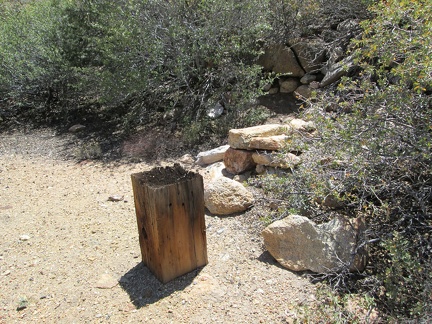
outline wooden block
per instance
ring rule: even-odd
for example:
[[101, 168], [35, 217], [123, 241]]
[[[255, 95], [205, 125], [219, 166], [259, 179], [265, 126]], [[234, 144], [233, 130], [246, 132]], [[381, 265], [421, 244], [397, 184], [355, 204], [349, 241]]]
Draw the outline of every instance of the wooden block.
[[208, 263], [204, 213], [204, 199], [203, 180], [200, 174], [186, 171], [176, 163], [173, 167], [156, 168], [148, 172], [144, 172], [131, 175], [139, 236], [139, 240], [143, 262], [161, 282], [165, 283], [177, 277], [185, 274]]

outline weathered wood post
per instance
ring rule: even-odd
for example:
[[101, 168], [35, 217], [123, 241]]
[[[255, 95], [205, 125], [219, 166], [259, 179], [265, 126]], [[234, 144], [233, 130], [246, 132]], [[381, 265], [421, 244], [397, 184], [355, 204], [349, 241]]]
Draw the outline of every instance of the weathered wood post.
[[143, 262], [161, 282], [165, 283], [208, 263], [204, 213], [204, 196], [202, 176], [196, 173], [185, 171], [178, 163], [172, 167], [155, 168], [150, 171], [131, 175], [139, 236], [139, 240]]

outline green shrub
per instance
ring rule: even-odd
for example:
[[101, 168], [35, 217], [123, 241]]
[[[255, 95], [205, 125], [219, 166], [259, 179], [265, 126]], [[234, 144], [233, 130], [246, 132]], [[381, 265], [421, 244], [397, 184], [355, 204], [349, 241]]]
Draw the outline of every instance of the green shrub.
[[0, 28], [4, 36], [1, 41], [0, 59], [4, 62], [1, 67], [0, 91], [5, 97], [12, 98], [10, 106], [28, 104], [39, 118], [70, 122], [84, 115], [94, 120], [119, 119], [123, 127], [164, 122], [182, 126], [206, 121], [206, 110], [218, 103], [224, 105], [228, 117], [223, 125], [243, 123], [243, 113], [257, 93], [259, 86], [260, 68], [254, 65], [260, 49], [258, 43], [270, 29], [262, 12], [265, 0], [243, 1], [146, 1], [126, 0], [113, 2], [104, 0], [45, 0], [17, 4], [7, 1], [2, 4], [5, 10], [1, 17]]
[[384, 285], [385, 291], [384, 304], [390, 311], [392, 316], [396, 318], [404, 319], [407, 313], [411, 318], [420, 318], [425, 321], [431, 319], [431, 309], [432, 311], [430, 297], [432, 278], [430, 265], [424, 266], [422, 257], [417, 255], [412, 249], [413, 243], [402, 237], [402, 234], [396, 232], [392, 239], [386, 240], [383, 244], [384, 249], [388, 252], [388, 257], [386, 264], [385, 272], [380, 274], [380, 278]]
[[[326, 1], [312, 0], [277, 0], [273, 1], [268, 1], [266, 11], [268, 16], [268, 20], [272, 27], [272, 32], [268, 37], [278, 43], [289, 43], [294, 39], [301, 37], [321, 37], [330, 43], [336, 39], [326, 39], [325, 34], [327, 33], [334, 34], [334, 26], [347, 19], [364, 19], [370, 15], [367, 9], [367, 7], [373, 0], [353, 0], [349, 1], [339, 0], [330, 0]], [[353, 35], [337, 35], [336, 37], [339, 46], [345, 38], [349, 40]]]
[[[432, 57], [432, 13], [426, 1], [390, 0], [376, 3], [371, 9], [372, 19], [362, 22], [363, 36], [352, 42], [350, 49], [359, 68], [355, 74], [342, 80], [339, 84], [319, 93], [317, 98], [309, 102], [303, 117], [313, 119], [317, 125], [319, 135], [308, 143], [309, 149], [302, 156], [304, 163], [289, 176], [276, 182], [266, 181], [268, 190], [277, 194], [279, 199], [286, 199], [288, 207], [300, 208], [313, 219], [329, 218], [334, 210], [352, 217], [363, 216], [368, 223], [364, 244], [368, 246], [370, 253], [370, 264], [365, 274], [355, 281], [347, 280], [346, 291], [366, 291], [372, 294], [384, 313], [399, 320], [413, 319], [427, 321], [431, 317], [430, 280], [432, 250], [430, 236], [432, 225], [432, 149]], [[330, 207], [323, 204], [323, 199], [328, 196], [335, 197], [338, 203]], [[301, 195], [291, 193], [297, 191], [305, 193]]]
[[[193, 124], [204, 125], [208, 122], [205, 111], [217, 103], [223, 104], [228, 117], [213, 128], [201, 127], [202, 133], [222, 132], [231, 127], [246, 126], [261, 121], [264, 115], [250, 108], [250, 103], [259, 94], [260, 68], [254, 64], [264, 43], [278, 33], [303, 29], [330, 7], [314, 0], [304, 3], [294, 1], [273, 3], [266, 0], [242, 1], [222, 1], [218, 0], [200, 1], [147, 1], [125, 0], [115, 2], [103, 0], [47, 0], [18, 3], [10, 1], [1, 2], [4, 9], [0, 26], [2, 33], [0, 56], [5, 63], [1, 67], [0, 91], [10, 107], [27, 106], [32, 112], [25, 118], [33, 118], [71, 123], [86, 115], [90, 120], [118, 121], [122, 128], [162, 121], [182, 127]], [[343, 8], [358, 8], [356, 3]]]
[[65, 9], [57, 42], [63, 57], [78, 74], [79, 93], [96, 100], [105, 106], [115, 107], [133, 98], [124, 120], [130, 123], [152, 123], [168, 116], [168, 122], [181, 125], [202, 124], [207, 109], [219, 102], [223, 104], [233, 121], [238, 109], [243, 109], [245, 103], [250, 100], [252, 92], [256, 92], [259, 69], [252, 64], [258, 53], [255, 39], [267, 29], [258, 12], [259, 1], [239, 4], [235, 1], [224, 2], [220, 1], [127, 1], [119, 2], [82, 0], [74, 2], [72, 6]]
[[4, 101], [7, 101], [8, 106], [21, 107], [25, 109], [38, 108], [49, 104], [53, 99], [53, 87], [61, 73], [61, 58], [57, 48], [51, 43], [51, 36], [56, 27], [57, 8], [51, 6], [51, 1], [43, 0], [44, 1], [16, 2], [3, 1], [0, 5], [0, 57], [0, 95]]

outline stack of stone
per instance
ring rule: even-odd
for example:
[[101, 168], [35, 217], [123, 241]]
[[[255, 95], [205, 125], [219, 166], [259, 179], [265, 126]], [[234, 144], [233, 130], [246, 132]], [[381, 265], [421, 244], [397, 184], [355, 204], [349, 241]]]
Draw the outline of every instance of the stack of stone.
[[233, 174], [240, 174], [244, 172], [255, 168], [258, 174], [264, 173], [266, 167], [270, 167], [284, 169], [290, 169], [298, 165], [301, 161], [300, 157], [292, 153], [283, 153], [279, 152], [285, 148], [287, 152], [289, 151], [288, 142], [292, 137], [299, 133], [309, 136], [315, 129], [313, 123], [298, 119], [292, 119], [286, 124], [271, 124], [252, 127], [241, 129], [234, 129], [230, 130], [228, 139], [229, 147], [224, 155], [224, 163], [227, 171]]
[[[289, 142], [295, 136], [312, 136], [315, 131], [313, 123], [298, 119], [293, 119], [284, 124], [273, 124], [230, 130], [228, 140], [229, 144], [210, 151], [199, 153], [196, 163], [206, 167], [201, 173], [204, 179], [204, 195], [205, 205], [212, 215], [227, 215], [242, 212], [254, 204], [254, 198], [251, 192], [240, 182], [235, 179], [242, 181], [242, 176], [255, 168], [257, 173], [264, 172], [270, 168], [283, 169], [293, 168], [302, 161], [300, 156], [290, 153]], [[368, 255], [366, 249], [359, 247], [359, 241], [363, 236], [365, 227], [364, 222], [361, 218], [351, 219], [338, 215], [330, 221], [319, 225], [301, 215], [290, 215], [276, 222], [267, 227], [262, 233], [266, 249], [283, 267], [295, 271], [302, 271], [309, 270], [320, 273], [339, 271], [343, 268], [353, 272], [360, 272], [365, 269]]]
[[252, 205], [254, 200], [252, 195], [240, 182], [245, 180], [244, 174], [255, 169], [258, 174], [265, 172], [268, 168], [285, 169], [292, 169], [301, 162], [300, 157], [283, 149], [287, 148], [288, 140], [300, 133], [304, 136], [310, 136], [315, 130], [313, 123], [298, 119], [293, 119], [285, 124], [272, 124], [256, 126], [242, 129], [233, 129], [229, 131], [228, 142], [229, 144], [209, 151], [203, 152], [198, 155], [196, 163], [202, 166], [207, 166], [202, 172], [204, 180], [204, 191], [205, 205], [212, 214], [225, 215], [244, 211]]

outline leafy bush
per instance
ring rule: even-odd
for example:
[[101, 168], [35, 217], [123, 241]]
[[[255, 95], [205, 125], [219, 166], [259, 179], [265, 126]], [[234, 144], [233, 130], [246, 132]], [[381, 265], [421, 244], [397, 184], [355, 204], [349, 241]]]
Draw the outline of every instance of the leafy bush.
[[[300, 37], [312, 37], [317, 36], [325, 38], [323, 34], [331, 32], [337, 24], [347, 19], [364, 19], [368, 17], [369, 13], [366, 7], [373, 1], [369, 0], [354, 0], [350, 1], [336, 0], [323, 1], [313, 0], [302, 1], [300, 0], [278, 0], [266, 2], [268, 6], [266, 10], [269, 17], [268, 20], [272, 27], [272, 32], [268, 37], [278, 43], [288, 43], [293, 39]], [[335, 39], [339, 37], [335, 37], [330, 41], [335, 41], [340, 43], [341, 39]], [[338, 35], [344, 38], [350, 35]]]
[[19, 3], [13, 2], [1, 2], [0, 7], [0, 51], [0, 96], [4, 102], [2, 106], [25, 109], [40, 108], [50, 104], [52, 97], [53, 85], [61, 74], [61, 58], [57, 48], [52, 44], [51, 39], [52, 32], [56, 29], [56, 18], [58, 14], [57, 9], [51, 6], [51, 1], [43, 0], [44, 1]]
[[[432, 57], [432, 14], [426, 1], [391, 0], [376, 3], [371, 9], [373, 18], [362, 23], [363, 33], [362, 37], [353, 41], [350, 48], [359, 68], [354, 76], [344, 78], [337, 86], [317, 94], [316, 98], [310, 101], [303, 117], [312, 119], [317, 123], [319, 135], [308, 143], [309, 149], [303, 156], [304, 164], [293, 171], [293, 175], [278, 183], [263, 180], [271, 191], [278, 194], [278, 199], [288, 199], [288, 205], [302, 210], [313, 219], [326, 219], [334, 209], [351, 217], [363, 216], [369, 224], [363, 244], [369, 247], [371, 258], [367, 272], [355, 282], [349, 280], [345, 288], [351, 291], [364, 291], [374, 296], [379, 306], [388, 316], [401, 320], [411, 318], [425, 321], [430, 320], [431, 312], [430, 281], [432, 249], [431, 244], [432, 214], [431, 210], [432, 194], [432, 137]], [[337, 202], [330, 205], [324, 202], [328, 196]], [[288, 194], [294, 190], [303, 194]]]
[[219, 131], [220, 126], [242, 124], [245, 110], [257, 92], [259, 86], [260, 68], [253, 64], [260, 51], [258, 43], [269, 29], [262, 11], [264, 1], [144, 1], [126, 0], [113, 2], [104, 0], [77, 0], [73, 1], [47, 0], [13, 4], [8, 1], [2, 4], [5, 10], [1, 15], [0, 28], [4, 36], [1, 41], [0, 57], [3, 63], [1, 67], [0, 92], [9, 99], [9, 106], [28, 105], [36, 116], [66, 122], [70, 122], [83, 116], [95, 120], [118, 119], [122, 127], [162, 122], [181, 126], [193, 123], [200, 126], [206, 118], [206, 110], [218, 103], [223, 105], [228, 116], [209, 132]]
[[[147, 77], [148, 87], [141, 89], [141, 97], [166, 116], [169, 122], [199, 125], [205, 120], [205, 111], [218, 103], [222, 104], [227, 112], [227, 117], [221, 121], [216, 121], [216, 126], [209, 131], [219, 130], [219, 126], [227, 126], [239, 121], [239, 114], [257, 91], [259, 78], [259, 67], [252, 65], [258, 54], [257, 40], [261, 38], [267, 27], [260, 11], [260, 1], [245, 2], [229, 1], [188, 1], [171, 2], [161, 1], [156, 3], [149, 2], [139, 5], [138, 26], [138, 38], [143, 45], [139, 50], [140, 61], [136, 63], [143, 71], [142, 75]], [[140, 115], [146, 114], [147, 106], [140, 110]], [[209, 123], [205, 123], [201, 130], [205, 129]]]
[[[25, 106], [29, 114], [24, 118], [67, 123], [77, 122], [83, 115], [89, 121], [101, 121], [119, 125], [123, 129], [140, 124], [164, 123], [174, 128], [194, 124], [189, 132], [202, 135], [188, 137], [198, 139], [216, 133], [224, 135], [229, 127], [247, 126], [263, 119], [263, 114], [252, 109], [250, 103], [259, 94], [261, 71], [254, 63], [266, 41], [297, 36], [294, 32], [304, 30], [321, 15], [334, 18], [333, 4], [338, 4], [353, 17], [365, 11], [358, 0], [343, 6], [336, 0], [326, 4], [319, 1], [300, 2], [296, 0], [271, 2], [267, 0], [241, 1], [210, 0], [206, 1], [148, 1], [124, 0], [115, 2], [103, 0], [46, 0], [21, 2], [3, 1], [0, 26], [2, 34], [0, 57], [4, 63], [1, 68], [0, 92], [8, 101], [7, 107]], [[226, 117], [210, 123], [204, 112], [218, 103], [224, 105]]]

